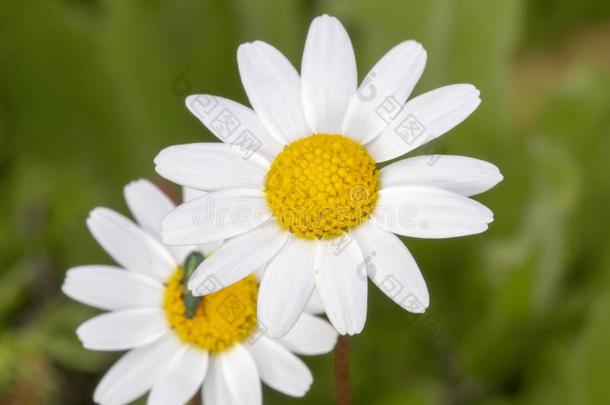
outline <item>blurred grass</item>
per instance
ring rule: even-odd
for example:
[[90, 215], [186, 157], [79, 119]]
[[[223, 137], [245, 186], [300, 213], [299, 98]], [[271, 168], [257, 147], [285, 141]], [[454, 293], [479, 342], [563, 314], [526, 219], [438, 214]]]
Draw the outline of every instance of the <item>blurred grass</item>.
[[[92, 207], [103, 204], [126, 212], [120, 188], [138, 176], [155, 179], [151, 159], [166, 145], [214, 139], [182, 106], [185, 94], [207, 91], [245, 102], [234, 59], [239, 43], [261, 38], [279, 47], [298, 67], [309, 20], [323, 11], [337, 15], [351, 32], [362, 76], [385, 51], [401, 40], [414, 37], [429, 50], [428, 67], [415, 93], [456, 82], [471, 82], [482, 90], [483, 104], [471, 118], [440, 140], [448, 153], [468, 155], [496, 162], [505, 176], [505, 182], [479, 199], [493, 209], [497, 220], [486, 234], [462, 239], [430, 241], [406, 240], [424, 272], [433, 300], [429, 312], [421, 318], [402, 311], [371, 287], [368, 323], [364, 333], [352, 339], [352, 374], [356, 404], [610, 404], [610, 386], [605, 382], [610, 362], [610, 239], [605, 227], [609, 222], [610, 184], [607, 180], [610, 149], [610, 3], [599, 0], [503, 0], [491, 1], [306, 0], [231, 1], [157, 0], [3, 0], [0, 4], [0, 342], [0, 404], [89, 404], [95, 384], [116, 356], [82, 350], [74, 334], [75, 327], [94, 312], [59, 295], [64, 270], [80, 263], [110, 263], [85, 230], [84, 220]], [[316, 379], [310, 395], [294, 403], [329, 403], [332, 395], [331, 357], [308, 358]], [[275, 404], [290, 402], [267, 389], [264, 403]]]

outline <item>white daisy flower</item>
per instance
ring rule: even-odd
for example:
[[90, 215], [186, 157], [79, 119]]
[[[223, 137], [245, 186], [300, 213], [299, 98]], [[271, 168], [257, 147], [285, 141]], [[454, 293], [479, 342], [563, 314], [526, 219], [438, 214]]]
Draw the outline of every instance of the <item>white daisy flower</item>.
[[183, 186], [210, 191], [207, 195], [182, 205], [165, 217], [162, 223], [164, 242], [171, 244], [190, 244], [229, 239], [212, 257], [201, 265], [188, 285], [195, 294], [205, 294], [201, 283], [212, 275], [228, 285], [247, 276], [253, 268], [266, 268], [259, 291], [258, 316], [274, 338], [287, 333], [303, 311], [315, 288], [329, 318], [341, 335], [361, 332], [367, 315], [367, 276], [399, 305], [412, 312], [423, 312], [430, 305], [427, 287], [414, 258], [396, 235], [421, 238], [449, 238], [485, 232], [494, 215], [488, 208], [468, 197], [484, 192], [503, 179], [495, 165], [474, 158], [433, 154], [409, 158], [381, 167], [376, 164], [394, 159], [438, 138], [469, 116], [480, 104], [479, 91], [471, 84], [456, 84], [436, 89], [406, 101], [422, 74], [427, 53], [417, 41], [404, 41], [388, 51], [366, 76], [358, 89], [355, 57], [348, 34], [338, 20], [326, 15], [316, 18], [309, 29], [300, 74], [277, 49], [261, 41], [240, 45], [237, 56], [241, 79], [253, 109], [211, 94], [189, 96], [185, 105], [224, 143], [203, 143], [173, 146], [163, 150], [155, 159], [157, 173]]
[[[166, 248], [160, 241], [160, 220], [175, 205], [149, 181], [139, 180], [128, 185], [124, 190], [127, 203], [138, 224], [109, 209], [95, 208], [86, 223], [97, 241], [121, 267], [94, 265], [76, 267], [69, 270], [62, 289], [66, 295], [85, 304], [108, 311], [87, 321], [76, 332], [87, 349], [106, 351], [130, 350], [114, 364], [98, 385], [93, 400], [101, 404], [126, 404], [150, 391], [147, 403], [151, 405], [177, 405], [186, 403], [201, 387], [205, 405], [249, 405], [262, 403], [261, 381], [284, 394], [299, 397], [307, 392], [312, 382], [312, 376], [307, 366], [294, 354], [313, 355], [331, 352], [337, 337], [336, 331], [328, 322], [306, 313], [301, 316], [291, 331], [279, 341], [264, 336], [264, 327], [257, 323], [256, 312], [258, 281], [253, 275], [202, 298], [193, 298], [184, 287], [184, 272], [193, 267], [188, 261], [201, 261], [200, 252], [210, 253], [214, 246]], [[186, 198], [202, 194], [187, 190]]]

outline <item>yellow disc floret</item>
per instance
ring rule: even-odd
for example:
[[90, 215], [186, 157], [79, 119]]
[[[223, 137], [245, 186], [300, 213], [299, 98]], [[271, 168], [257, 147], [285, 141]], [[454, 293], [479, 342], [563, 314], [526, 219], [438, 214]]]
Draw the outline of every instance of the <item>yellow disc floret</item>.
[[267, 202], [280, 226], [299, 237], [310, 239], [326, 239], [336, 237], [357, 226], [371, 214], [377, 201], [378, 173], [375, 163], [362, 145], [342, 135], [315, 134], [291, 143], [277, 156], [271, 166], [266, 179], [265, 190]]
[[182, 341], [213, 352], [220, 352], [227, 349], [235, 344], [246, 340], [255, 332], [257, 324], [257, 311], [256, 306], [258, 290], [258, 284], [254, 277], [250, 276], [217, 292], [204, 296], [198, 304], [195, 314], [192, 318], [187, 318], [185, 314], [185, 306], [182, 296], [184, 290], [182, 269], [178, 269], [170, 279], [167, 285], [164, 300], [164, 307], [168, 321]]

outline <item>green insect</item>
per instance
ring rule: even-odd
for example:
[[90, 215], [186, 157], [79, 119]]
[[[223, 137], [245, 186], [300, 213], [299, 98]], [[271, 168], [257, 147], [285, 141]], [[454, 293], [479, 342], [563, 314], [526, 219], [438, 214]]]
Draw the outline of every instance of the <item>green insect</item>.
[[192, 295], [188, 288], [188, 282], [194, 272], [197, 268], [206, 258], [199, 252], [195, 251], [189, 254], [185, 259], [183, 265], [183, 283], [184, 289], [182, 296], [185, 306], [185, 316], [190, 319], [195, 315], [197, 307], [202, 297], [196, 297]]

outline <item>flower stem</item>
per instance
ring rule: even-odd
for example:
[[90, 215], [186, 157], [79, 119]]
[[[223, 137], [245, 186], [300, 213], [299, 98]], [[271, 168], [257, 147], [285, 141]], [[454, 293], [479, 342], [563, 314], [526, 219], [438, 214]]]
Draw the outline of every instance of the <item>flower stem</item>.
[[335, 380], [335, 389], [336, 405], [351, 405], [351, 402], [349, 367], [349, 336], [340, 335], [334, 352]]
[[192, 398], [192, 399], [189, 404], [190, 405], [203, 405], [203, 396], [204, 395], [200, 394]]

